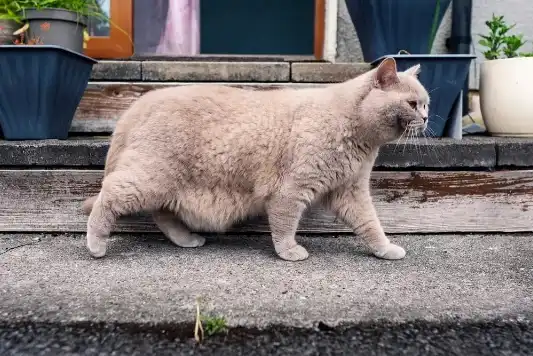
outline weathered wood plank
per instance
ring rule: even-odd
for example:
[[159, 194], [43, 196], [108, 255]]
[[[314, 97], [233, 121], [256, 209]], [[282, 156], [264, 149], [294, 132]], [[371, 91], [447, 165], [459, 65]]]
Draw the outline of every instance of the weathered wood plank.
[[[372, 179], [374, 201], [385, 230], [389, 233], [498, 232], [533, 231], [533, 171], [500, 171], [496, 172], [374, 172]], [[68, 170], [0, 170], [0, 190], [3, 194], [0, 204], [0, 231], [11, 232], [84, 232], [86, 227], [86, 217], [80, 212], [80, 205], [83, 199], [98, 192], [102, 175], [102, 171]], [[315, 209], [306, 214], [300, 225], [299, 232], [324, 233], [345, 232], [350, 231], [329, 214], [319, 209]], [[126, 232], [157, 231], [147, 217], [136, 217], [122, 220], [116, 230]], [[235, 227], [234, 231], [247, 232], [268, 232], [264, 218]]]
[[[89, 133], [94, 132], [109, 133], [113, 131], [116, 121], [125, 110], [142, 95], [149, 91], [159, 88], [174, 86], [216, 84], [214, 83], [197, 83], [193, 82], [171, 83], [166, 82], [148, 83], [109, 82], [107, 83], [89, 83], [88, 87], [79, 105], [70, 131], [73, 133]], [[291, 87], [292, 88], [304, 88], [322, 86], [326, 84], [300, 83], [231, 83], [216, 83], [235, 87], [246, 88], [253, 90], [268, 90]]]

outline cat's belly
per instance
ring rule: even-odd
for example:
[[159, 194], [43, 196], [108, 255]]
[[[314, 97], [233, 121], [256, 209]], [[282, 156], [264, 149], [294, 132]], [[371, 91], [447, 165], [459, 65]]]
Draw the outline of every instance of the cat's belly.
[[206, 190], [201, 192], [197, 191], [184, 194], [180, 194], [177, 214], [184, 223], [191, 229], [196, 231], [215, 232], [225, 232], [235, 223], [251, 216], [255, 216], [263, 213], [264, 209], [264, 200], [252, 194], [248, 194], [241, 192], [213, 192]]

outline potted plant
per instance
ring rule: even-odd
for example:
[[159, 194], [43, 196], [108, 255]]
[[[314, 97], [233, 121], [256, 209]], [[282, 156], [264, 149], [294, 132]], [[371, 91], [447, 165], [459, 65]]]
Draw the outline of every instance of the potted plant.
[[0, 125], [5, 139], [12, 140], [45, 139], [66, 139], [76, 110], [86, 88], [92, 68], [96, 61], [77, 52], [57, 46], [49, 45], [42, 45], [38, 38], [27, 38], [23, 41], [18, 41], [19, 45], [0, 45], [0, 65], [3, 70], [0, 79]]
[[0, 0], [0, 45], [8, 44], [12, 44], [15, 39], [14, 33], [21, 25], [22, 21], [20, 16], [17, 12], [11, 1], [5, 0]]
[[364, 60], [370, 63], [383, 56], [397, 53], [402, 49], [414, 54], [430, 54], [434, 39], [446, 11], [450, 4], [451, 0], [346, 0], [347, 8], [357, 33], [362, 49]]
[[480, 65], [480, 103], [482, 116], [488, 132], [493, 136], [533, 137], [533, 101], [531, 97], [531, 79], [533, 75], [533, 53], [518, 52], [525, 43], [522, 34], [509, 34], [515, 25], [508, 25], [505, 21], [503, 16], [497, 16], [493, 15], [491, 20], [485, 22], [489, 30], [487, 35], [481, 35], [480, 45], [486, 48], [483, 54], [486, 60]]
[[24, 25], [16, 33], [18, 34], [25, 33], [25, 38], [38, 39], [38, 41], [46, 45], [56, 45], [79, 53], [83, 53], [84, 44], [89, 37], [86, 29], [89, 17], [107, 18], [100, 6], [100, 0], [0, 0], [0, 12], [9, 9], [10, 13], [16, 14]]

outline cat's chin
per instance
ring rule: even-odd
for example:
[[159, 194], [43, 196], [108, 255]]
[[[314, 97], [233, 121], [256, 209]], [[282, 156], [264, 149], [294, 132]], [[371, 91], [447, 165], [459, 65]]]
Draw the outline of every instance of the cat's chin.
[[403, 128], [403, 134], [405, 134], [412, 137], [418, 137], [423, 135], [427, 128], [427, 123], [410, 123]]

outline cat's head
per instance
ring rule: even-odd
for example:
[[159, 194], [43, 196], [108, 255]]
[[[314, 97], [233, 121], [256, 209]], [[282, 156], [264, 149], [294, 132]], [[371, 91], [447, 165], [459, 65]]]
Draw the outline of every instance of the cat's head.
[[418, 64], [402, 72], [397, 72], [396, 61], [392, 58], [387, 58], [381, 62], [377, 69], [373, 71], [372, 87], [362, 104], [366, 115], [371, 120], [376, 120], [377, 128], [381, 141], [386, 142], [399, 138], [403, 134], [418, 135], [426, 130], [428, 121], [429, 103], [430, 99], [427, 91], [419, 81], [420, 65]]

